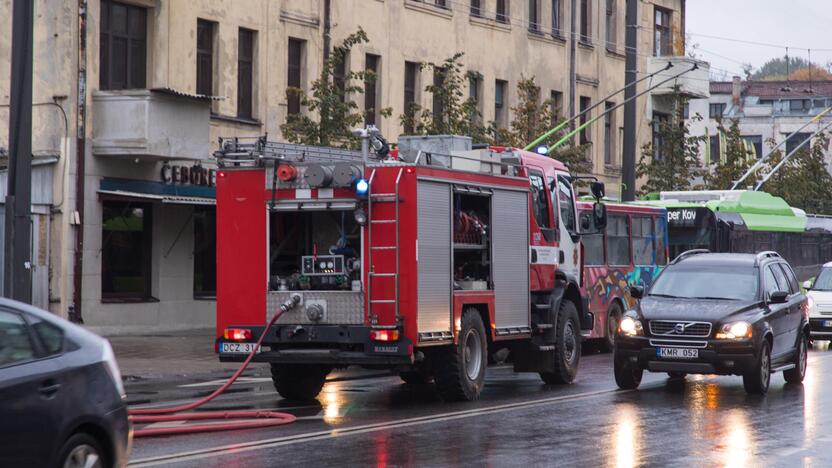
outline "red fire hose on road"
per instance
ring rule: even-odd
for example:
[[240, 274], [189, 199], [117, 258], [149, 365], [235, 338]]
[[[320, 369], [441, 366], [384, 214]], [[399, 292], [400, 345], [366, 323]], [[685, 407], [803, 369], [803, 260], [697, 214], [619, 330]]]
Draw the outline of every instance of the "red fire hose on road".
[[228, 381], [209, 395], [193, 402], [178, 406], [165, 408], [141, 409], [129, 410], [130, 419], [134, 423], [150, 423], [180, 421], [245, 419], [250, 421], [235, 423], [218, 423], [144, 429], [134, 430], [134, 437], [147, 437], [180, 434], [269, 427], [292, 423], [297, 419], [294, 415], [286, 413], [269, 411], [210, 411], [195, 413], [183, 413], [199, 407], [209, 402], [221, 394], [237, 380], [247, 367], [258, 350], [267, 332], [280, 316], [296, 304], [295, 299], [291, 299], [282, 305], [266, 326], [253, 349], [241, 366], [231, 377]]

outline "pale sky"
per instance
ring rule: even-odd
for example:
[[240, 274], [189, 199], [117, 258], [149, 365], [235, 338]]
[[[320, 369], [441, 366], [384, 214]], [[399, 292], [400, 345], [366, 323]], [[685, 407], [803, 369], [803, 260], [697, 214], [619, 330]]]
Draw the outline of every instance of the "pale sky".
[[[712, 63], [712, 74], [742, 75], [742, 63], [749, 63], [756, 69], [771, 58], [786, 56], [785, 46], [790, 46], [789, 55], [808, 59], [808, 49], [812, 49], [811, 60], [824, 66], [832, 60], [832, 0], [687, 0], [687, 16], [688, 50], [693, 49], [697, 57]], [[704, 37], [698, 34], [777, 45], [781, 47], [772, 47], [735, 42]]]

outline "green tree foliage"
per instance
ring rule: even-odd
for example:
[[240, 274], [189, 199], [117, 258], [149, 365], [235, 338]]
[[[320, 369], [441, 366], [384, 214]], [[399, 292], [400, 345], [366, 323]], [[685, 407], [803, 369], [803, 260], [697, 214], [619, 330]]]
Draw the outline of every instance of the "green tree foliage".
[[413, 128], [415, 134], [439, 135], [448, 134], [470, 136], [476, 144], [488, 142], [486, 127], [481, 123], [482, 119], [476, 100], [465, 97], [467, 87], [466, 82], [469, 74], [464, 72], [462, 58], [464, 54], [459, 52], [440, 63], [421, 63], [421, 69], [431, 71], [431, 76], [435, 77], [425, 89], [432, 97], [433, 109], [424, 108], [418, 104], [413, 104], [399, 117], [403, 128]]
[[[824, 156], [829, 144], [829, 135], [823, 134], [815, 138], [810, 148], [804, 147], [795, 154], [762, 186], [761, 190], [783, 198], [789, 205], [803, 209], [808, 213], [832, 215], [832, 178], [827, 167]], [[766, 174], [774, 167], [781, 162], [784, 156], [782, 152], [778, 150], [772, 154], [767, 163]]]
[[807, 68], [811, 65], [818, 66], [811, 63], [807, 60], [800, 57], [789, 57], [785, 56], [771, 59], [764, 64], [755, 72], [751, 75], [751, 79], [756, 80], [766, 80], [770, 81], [779, 80], [786, 80], [791, 73], [802, 68]]
[[[697, 189], [693, 184], [693, 179], [700, 175], [699, 164], [699, 149], [704, 137], [691, 136], [689, 126], [677, 110], [670, 118], [659, 125], [657, 139], [662, 146], [655, 149], [652, 142], [643, 146], [641, 155], [636, 168], [636, 176], [645, 181], [639, 193], [644, 194], [660, 191], [671, 191]], [[674, 98], [676, 110], [681, 109], [685, 103], [685, 99], [677, 93]], [[701, 119], [700, 115], [690, 119]]]
[[[737, 119], [731, 119], [727, 129], [724, 127], [725, 121], [720, 122], [719, 130], [724, 136], [724, 145], [721, 149], [721, 154], [716, 157], [717, 160], [713, 169], [704, 176], [705, 186], [708, 190], [727, 190], [756, 162], [753, 153], [742, 137], [739, 128]], [[746, 179], [743, 183], [753, 183], [755, 179]]]
[[[489, 131], [495, 144], [522, 148], [563, 121], [554, 109], [554, 104], [551, 99], [541, 100], [541, 88], [536, 85], [534, 77], [526, 78], [522, 76], [517, 85], [518, 104], [511, 108], [512, 120], [508, 129], [499, 129], [492, 123]], [[579, 173], [591, 172], [592, 166], [591, 162], [587, 157], [588, 145], [576, 146], [569, 142], [556, 149], [549, 155], [567, 165], [572, 172]], [[570, 130], [568, 126], [554, 134], [540, 144], [550, 146], [559, 140]]]
[[[370, 71], [348, 71], [343, 78], [334, 76], [335, 72], [344, 62], [350, 50], [356, 45], [370, 42], [364, 30], [360, 28], [355, 33], [351, 34], [340, 44], [334, 48], [328, 60], [324, 65], [320, 75], [311, 85], [311, 95], [298, 88], [287, 88], [287, 96], [299, 96], [301, 105], [306, 112], [289, 115], [281, 128], [284, 137], [290, 142], [311, 145], [356, 148], [360, 146], [360, 141], [350, 133], [353, 128], [363, 126], [366, 113], [373, 109], [361, 111], [354, 100], [349, 99], [349, 95], [362, 94], [364, 81], [376, 80], [375, 75]], [[381, 117], [389, 117], [392, 112], [389, 108], [375, 110]]]

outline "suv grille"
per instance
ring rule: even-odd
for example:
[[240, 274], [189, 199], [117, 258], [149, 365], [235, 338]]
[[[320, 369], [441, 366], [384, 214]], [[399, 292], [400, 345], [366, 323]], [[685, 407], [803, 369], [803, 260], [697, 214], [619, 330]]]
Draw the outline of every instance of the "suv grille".
[[688, 336], [705, 337], [709, 336], [711, 332], [712, 324], [707, 322], [679, 321], [654, 320], [649, 322], [650, 333], [654, 336], [666, 336], [670, 337], [681, 336]]

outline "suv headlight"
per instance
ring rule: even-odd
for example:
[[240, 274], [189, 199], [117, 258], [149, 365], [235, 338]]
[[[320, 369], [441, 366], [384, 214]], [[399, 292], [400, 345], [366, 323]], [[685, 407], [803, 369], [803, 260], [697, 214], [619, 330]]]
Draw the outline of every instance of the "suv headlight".
[[723, 324], [721, 328], [716, 335], [716, 339], [736, 340], [752, 338], [752, 327], [748, 322], [742, 321]]
[[643, 335], [643, 326], [640, 320], [630, 316], [624, 316], [619, 324], [619, 332], [624, 335], [629, 336], [638, 336]]

